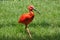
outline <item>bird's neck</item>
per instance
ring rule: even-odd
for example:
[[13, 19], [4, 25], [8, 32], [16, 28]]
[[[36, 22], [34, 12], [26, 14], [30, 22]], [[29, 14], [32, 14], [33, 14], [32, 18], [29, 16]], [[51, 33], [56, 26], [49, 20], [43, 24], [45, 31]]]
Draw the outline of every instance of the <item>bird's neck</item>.
[[34, 12], [33, 11], [29, 11], [29, 15], [32, 15], [30, 16], [34, 15]]

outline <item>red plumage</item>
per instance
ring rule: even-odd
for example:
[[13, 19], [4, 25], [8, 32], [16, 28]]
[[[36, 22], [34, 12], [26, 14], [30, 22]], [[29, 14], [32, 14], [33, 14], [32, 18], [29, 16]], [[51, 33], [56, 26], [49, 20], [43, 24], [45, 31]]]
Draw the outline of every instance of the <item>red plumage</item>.
[[31, 39], [32, 37], [29, 30], [27, 26], [31, 21], [32, 23], [33, 17], [34, 19], [34, 14], [33, 10], [37, 11], [39, 13], [31, 4], [29, 7], [28, 5], [28, 8], [29, 12], [21, 15], [18, 21], [20, 23], [25, 24], [25, 28], [28, 33], [30, 37]]
[[32, 11], [28, 12], [30, 13], [24, 14], [20, 17], [18, 22], [20, 23], [24, 23], [23, 24], [27, 25], [32, 21], [34, 17], [34, 13]]
[[29, 6], [29, 8], [28, 6], [29, 12], [21, 15], [18, 22], [21, 23], [25, 24], [26, 25], [27, 25], [33, 20], [34, 16], [33, 10], [33, 6]]
[[19, 20], [19, 23], [23, 23], [23, 24], [27, 25], [32, 21], [34, 17], [34, 13], [32, 12], [28, 12], [30, 13], [24, 14], [22, 15]]

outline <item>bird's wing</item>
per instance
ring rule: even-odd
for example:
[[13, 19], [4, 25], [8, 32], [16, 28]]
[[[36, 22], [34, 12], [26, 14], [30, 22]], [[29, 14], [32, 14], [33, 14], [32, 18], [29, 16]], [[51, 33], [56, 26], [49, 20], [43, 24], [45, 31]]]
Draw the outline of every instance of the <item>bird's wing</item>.
[[24, 22], [25, 21], [29, 21], [30, 20], [30, 16], [26, 15]]
[[30, 18], [30, 16], [28, 15], [22, 15], [20, 18], [21, 21], [28, 21]]

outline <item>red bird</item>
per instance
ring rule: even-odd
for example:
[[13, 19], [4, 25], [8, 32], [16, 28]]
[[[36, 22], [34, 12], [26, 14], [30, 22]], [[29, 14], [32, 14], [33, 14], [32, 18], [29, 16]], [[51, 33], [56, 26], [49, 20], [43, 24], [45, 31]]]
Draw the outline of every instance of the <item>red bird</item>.
[[32, 37], [28, 28], [28, 23], [29, 25], [30, 21], [31, 23], [34, 17], [34, 13], [33, 10], [37, 11], [39, 14], [39, 10], [38, 12], [34, 7], [34, 6], [31, 5], [29, 6], [28, 7], [29, 12], [22, 15], [20, 17], [18, 21], [20, 23], [25, 24], [25, 28], [30, 37], [32, 38]]

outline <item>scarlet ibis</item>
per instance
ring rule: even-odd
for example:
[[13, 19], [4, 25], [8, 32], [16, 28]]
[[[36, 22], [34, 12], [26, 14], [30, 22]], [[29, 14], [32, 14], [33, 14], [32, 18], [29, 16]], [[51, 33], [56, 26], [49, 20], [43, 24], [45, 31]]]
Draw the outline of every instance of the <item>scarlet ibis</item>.
[[34, 17], [34, 13], [33, 10], [34, 10], [39, 13], [40, 12], [36, 10], [33, 5], [32, 5], [28, 6], [28, 8], [29, 12], [21, 15], [18, 21], [18, 23], [21, 23], [25, 25], [25, 28], [29, 36], [32, 38], [30, 31], [28, 28], [28, 23], [29, 25], [30, 21], [31, 23]]

